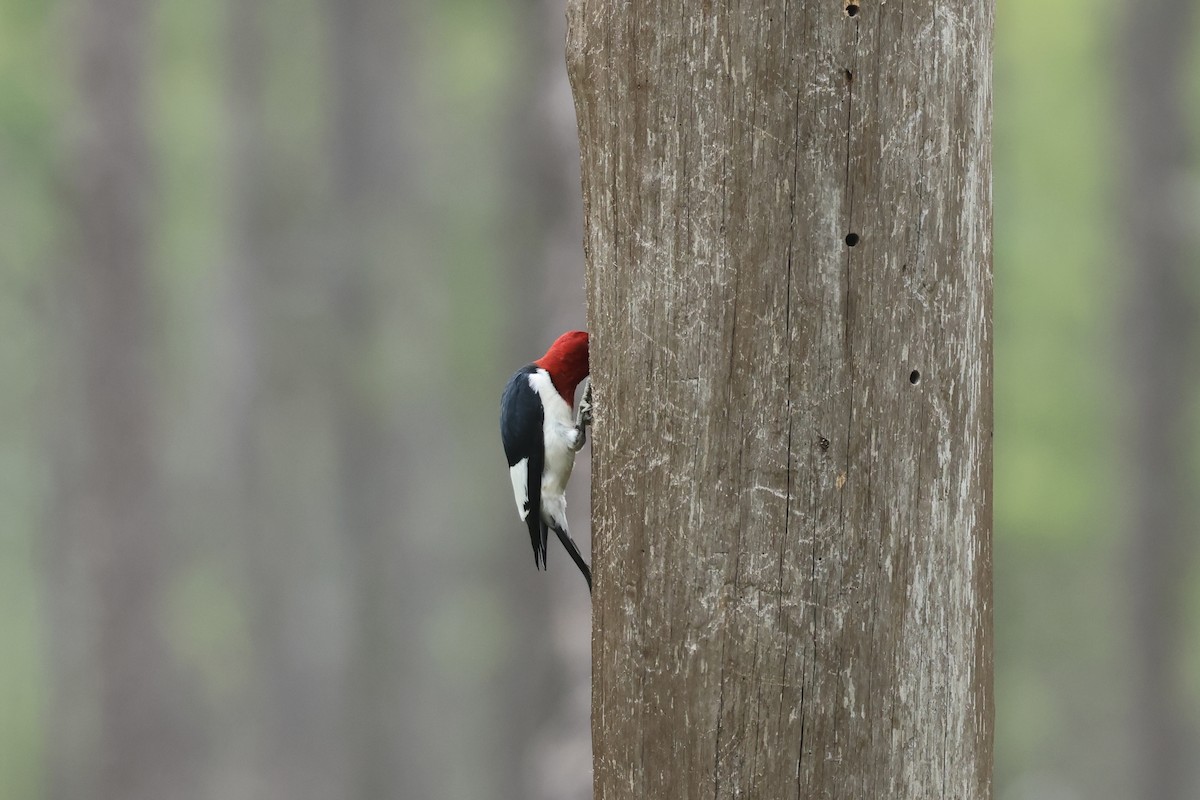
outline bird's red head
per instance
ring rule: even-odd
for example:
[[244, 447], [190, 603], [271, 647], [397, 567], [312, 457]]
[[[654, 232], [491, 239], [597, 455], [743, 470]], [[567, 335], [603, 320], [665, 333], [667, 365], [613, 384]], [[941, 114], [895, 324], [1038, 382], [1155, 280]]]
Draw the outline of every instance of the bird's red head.
[[542, 358], [534, 362], [535, 366], [545, 369], [549, 374], [555, 387], [570, 407], [574, 405], [574, 393], [578, 385], [589, 373], [588, 334], [584, 331], [568, 331], [557, 338]]

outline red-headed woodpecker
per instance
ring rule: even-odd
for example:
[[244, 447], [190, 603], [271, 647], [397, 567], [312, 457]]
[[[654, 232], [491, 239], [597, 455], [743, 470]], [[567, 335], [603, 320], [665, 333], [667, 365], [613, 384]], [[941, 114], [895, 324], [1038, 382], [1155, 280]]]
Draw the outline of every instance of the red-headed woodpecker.
[[506, 385], [501, 398], [500, 429], [519, 515], [527, 525], [535, 557], [535, 566], [546, 567], [548, 531], [553, 530], [583, 574], [591, 591], [591, 571], [567, 531], [565, 489], [573, 468], [575, 453], [583, 446], [591, 419], [589, 388], [580, 404], [578, 419], [572, 413], [576, 388], [589, 374], [588, 335], [585, 331], [570, 331], [557, 338], [543, 357], [516, 372]]

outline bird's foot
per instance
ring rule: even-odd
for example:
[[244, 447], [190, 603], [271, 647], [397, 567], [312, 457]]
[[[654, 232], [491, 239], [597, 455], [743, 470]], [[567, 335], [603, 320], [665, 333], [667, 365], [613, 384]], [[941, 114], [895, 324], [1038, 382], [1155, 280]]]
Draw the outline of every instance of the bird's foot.
[[584, 394], [580, 402], [579, 407], [577, 421], [577, 428], [582, 429], [592, 424], [592, 389], [589, 377]]
[[577, 452], [582, 449], [586, 441], [586, 427], [582, 422], [574, 428], [575, 435], [574, 441], [571, 447], [573, 451]]
[[588, 379], [584, 393], [580, 402], [574, 430], [576, 435], [572, 448], [577, 452], [585, 445], [587, 428], [592, 424], [592, 410], [591, 387], [590, 379]]

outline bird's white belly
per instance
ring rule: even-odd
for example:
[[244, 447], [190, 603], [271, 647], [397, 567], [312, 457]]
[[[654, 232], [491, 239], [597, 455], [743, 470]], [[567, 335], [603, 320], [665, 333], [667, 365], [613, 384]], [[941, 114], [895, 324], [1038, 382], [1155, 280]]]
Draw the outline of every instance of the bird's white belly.
[[572, 417], [572, 410], [553, 386], [548, 374], [541, 372], [531, 375], [530, 382], [543, 401], [543, 424], [544, 460], [541, 485], [541, 504], [543, 518], [565, 526], [565, 489], [572, 472], [575, 456], [574, 446], [578, 436]]
[[[544, 499], [547, 495], [560, 495], [564, 493], [572, 471], [575, 456], [575, 452], [571, 447], [564, 431], [551, 432], [547, 430], [545, 434], [547, 443], [545, 454], [545, 463], [543, 471], [541, 491]], [[568, 429], [573, 432], [575, 428]]]

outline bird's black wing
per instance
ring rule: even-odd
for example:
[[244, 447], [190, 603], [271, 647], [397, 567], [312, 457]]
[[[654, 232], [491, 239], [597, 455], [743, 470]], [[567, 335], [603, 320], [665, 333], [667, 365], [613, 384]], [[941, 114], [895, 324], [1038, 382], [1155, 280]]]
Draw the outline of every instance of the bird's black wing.
[[547, 531], [541, 520], [541, 485], [544, 462], [543, 411], [540, 399], [528, 380], [536, 369], [532, 365], [522, 369], [512, 376], [502, 393], [500, 420], [501, 435], [508, 464], [511, 469], [524, 459], [526, 463], [526, 478], [525, 517], [535, 557], [535, 566], [544, 567], [546, 563]]

